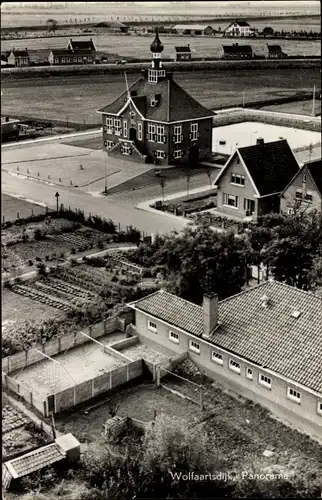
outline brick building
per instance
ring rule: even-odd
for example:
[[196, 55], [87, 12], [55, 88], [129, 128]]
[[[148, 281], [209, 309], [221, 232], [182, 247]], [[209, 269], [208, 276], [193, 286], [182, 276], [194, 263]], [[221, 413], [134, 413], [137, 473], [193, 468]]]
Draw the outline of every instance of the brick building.
[[270, 409], [295, 418], [305, 427], [318, 436], [322, 431], [322, 298], [312, 294], [276, 281], [269, 281], [219, 302], [217, 295], [204, 297], [203, 305], [199, 306], [161, 290], [128, 305], [135, 311], [135, 329], [140, 338], [152, 347], [168, 348], [177, 353], [188, 352], [189, 356], [204, 373], [226, 387]]
[[223, 59], [252, 59], [253, 57], [253, 51], [251, 46], [249, 45], [240, 45], [236, 43], [232, 45], [225, 45], [222, 47], [222, 51], [221, 56]]
[[8, 57], [8, 64], [14, 66], [18, 67], [29, 66], [30, 64], [30, 59], [29, 54], [27, 48], [23, 49], [25, 50], [17, 50], [13, 49], [10, 53]]
[[114, 101], [98, 111], [102, 114], [103, 126], [103, 140], [104, 148], [109, 154], [126, 156], [135, 160], [164, 165], [186, 164], [195, 165], [201, 160], [211, 157], [212, 147], [212, 125], [214, 113], [201, 105], [174, 81], [172, 73], [164, 69], [161, 58], [163, 46], [157, 33], [151, 46], [152, 60], [150, 68], [142, 72], [142, 76]]
[[85, 50], [81, 50], [73, 51], [66, 49], [52, 49], [49, 54], [48, 59], [49, 63], [52, 65], [87, 64], [93, 64], [95, 60], [95, 55], [91, 51]]
[[191, 50], [189, 44], [186, 46], [177, 46], [174, 48], [173, 59], [176, 61], [184, 61], [191, 60], [191, 55], [192, 57]]
[[223, 214], [243, 219], [247, 217], [255, 217], [271, 212], [280, 212], [280, 194], [299, 170], [299, 165], [293, 153], [286, 140], [264, 143], [264, 140], [259, 138], [256, 145], [238, 148], [231, 156], [215, 180], [214, 185], [217, 189], [217, 210]]

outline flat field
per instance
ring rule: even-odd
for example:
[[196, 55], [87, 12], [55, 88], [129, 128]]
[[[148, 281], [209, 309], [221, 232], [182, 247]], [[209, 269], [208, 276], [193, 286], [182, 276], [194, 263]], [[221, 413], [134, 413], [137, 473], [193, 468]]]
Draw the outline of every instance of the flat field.
[[[124, 75], [120, 74], [109, 75], [94, 74], [96, 75], [63, 76], [53, 76], [49, 79], [45, 78], [36, 78], [2, 81], [2, 114], [12, 116], [27, 116], [50, 120], [57, 120], [70, 123], [74, 122], [82, 124], [101, 124], [101, 116], [97, 111], [118, 97], [121, 92], [126, 90]], [[267, 70], [237, 70], [233, 72], [222, 70], [179, 72], [175, 73], [175, 79], [185, 90], [206, 107], [212, 109], [219, 109], [224, 106], [233, 107], [242, 103], [242, 95], [245, 91], [245, 103], [267, 99], [297, 95], [304, 91], [312, 90], [314, 85], [319, 85], [320, 79], [320, 69], [281, 69], [277, 71]], [[140, 77], [140, 73], [127, 75], [129, 86]]]
[[17, 215], [19, 212], [19, 217], [22, 218], [28, 217], [32, 215], [32, 213], [36, 215], [37, 214], [45, 213], [45, 207], [28, 202], [27, 200], [21, 199], [3, 194], [1, 194], [1, 205], [2, 221], [13, 221], [17, 219]]
[[[135, 35], [104, 35], [90, 35], [95, 43], [97, 50], [101, 52], [116, 53], [123, 57], [132, 57], [142, 59], [151, 59], [150, 45], [153, 38], [152, 34], [143, 36]], [[164, 47], [163, 57], [166, 59], [172, 58], [174, 47], [178, 45], [189, 43], [192, 50], [192, 57], [195, 59], [208, 58], [217, 58], [221, 57], [222, 45], [230, 45], [234, 42], [228, 38], [206, 37], [194, 37], [186, 36], [182, 37], [174, 36], [161, 36]], [[281, 45], [284, 52], [290, 56], [308, 56], [312, 55], [316, 56], [321, 54], [321, 48], [320, 41], [294, 40], [286, 39], [276, 41]], [[26, 43], [29, 50], [57, 48], [64, 48], [69, 37], [57, 37], [53, 38], [36, 38], [25, 40], [14, 40], [15, 48], [26, 48]], [[266, 43], [268, 41], [264, 39], [251, 39], [246, 42], [251, 44], [256, 55], [265, 55], [267, 51]], [[1, 50], [4, 51], [12, 49], [13, 40], [2, 40], [1, 46]], [[84, 39], [82, 36], [77, 38]]]
[[[313, 105], [313, 100], [305, 100], [303, 101], [299, 101], [295, 102], [264, 106], [260, 109], [271, 111], [282, 112], [287, 113], [309, 115], [312, 113]], [[315, 105], [315, 111], [316, 115], [321, 115], [321, 100], [316, 100]]]

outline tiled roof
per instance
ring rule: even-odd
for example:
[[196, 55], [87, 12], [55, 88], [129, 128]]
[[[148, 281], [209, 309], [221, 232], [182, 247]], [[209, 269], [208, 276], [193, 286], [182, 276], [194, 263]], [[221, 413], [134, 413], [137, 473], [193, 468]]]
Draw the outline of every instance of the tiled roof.
[[52, 52], [54, 56], [63, 57], [71, 57], [69, 58], [77, 57], [92, 56], [92, 51], [86, 50], [78, 50], [73, 52], [73, 51], [66, 49], [52, 49], [51, 52]]
[[322, 195], [322, 161], [321, 159], [306, 163], [303, 168], [306, 167], [310, 174], [315, 184], [321, 195]]
[[[256, 287], [224, 300], [219, 303], [219, 320], [221, 324], [213, 333], [210, 342], [277, 373], [316, 391], [322, 392], [322, 298], [276, 281], [268, 281]], [[165, 292], [160, 291], [133, 303], [136, 308], [167, 322], [197, 336], [201, 336], [203, 332], [203, 308]], [[261, 298], [265, 295], [269, 298], [268, 308], [263, 308]], [[295, 310], [301, 313], [297, 319], [291, 315]]]
[[278, 52], [282, 51], [281, 46], [279, 45], [268, 45], [267, 43], [267, 47], [269, 51], [280, 51]]
[[77, 50], [75, 51], [81, 50], [94, 51], [96, 50], [92, 40], [88, 40], [84, 41], [85, 40], [78, 41], [80, 40], [74, 41], [76, 40], [70, 40], [69, 42], [71, 45], [73, 50]]
[[212, 28], [211, 26], [207, 25], [175, 25], [173, 28], [173, 29], [178, 30], [199, 30], [201, 31], [206, 29], [207, 28]]
[[176, 52], [182, 53], [183, 52], [187, 53], [186, 52], [190, 53], [191, 51], [190, 47], [188, 46], [179, 46], [175, 47]]
[[31, 473], [65, 458], [65, 455], [60, 451], [55, 443], [45, 446], [10, 461], [6, 463], [10, 465], [10, 469], [13, 469], [16, 474], [17, 478], [27, 475]]
[[249, 45], [240, 45], [235, 44], [231, 45], [227, 45], [229, 46], [224, 45], [223, 48], [224, 52], [227, 53], [251, 53], [252, 51], [252, 47]]
[[[186, 120], [208, 117], [214, 115], [212, 111], [204, 107], [200, 104], [184, 90], [172, 79], [161, 79], [158, 83], [154, 84], [149, 83], [145, 78], [141, 77], [128, 90], [137, 92], [137, 97], [146, 98], [146, 104], [144, 107], [144, 116], [147, 120], [167, 122]], [[126, 89], [116, 100], [99, 110], [99, 112], [117, 114], [123, 108], [127, 94]], [[156, 93], [160, 95], [159, 105], [154, 108], [149, 105], [150, 99], [155, 97]]]
[[241, 27], [245, 27], [250, 26], [249, 23], [243, 20], [238, 20], [234, 22], [236, 23]]
[[13, 50], [12, 53], [14, 56], [15, 57], [29, 57], [28, 51], [26, 50]]
[[259, 192], [260, 196], [268, 195], [274, 193], [282, 192], [300, 168], [294, 155], [286, 140], [277, 141], [249, 146], [248, 147], [238, 148], [240, 154]]

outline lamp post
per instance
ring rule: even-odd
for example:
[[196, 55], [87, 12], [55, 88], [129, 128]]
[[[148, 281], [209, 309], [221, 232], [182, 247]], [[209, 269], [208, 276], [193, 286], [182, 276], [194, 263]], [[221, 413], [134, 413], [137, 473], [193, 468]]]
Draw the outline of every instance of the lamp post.
[[[107, 159], [105, 159], [105, 181], [104, 194], [107, 195]], [[107, 154], [108, 156], [108, 151]]]
[[57, 213], [59, 210], [59, 196], [60, 196], [58, 192], [57, 191], [55, 195], [56, 199]]

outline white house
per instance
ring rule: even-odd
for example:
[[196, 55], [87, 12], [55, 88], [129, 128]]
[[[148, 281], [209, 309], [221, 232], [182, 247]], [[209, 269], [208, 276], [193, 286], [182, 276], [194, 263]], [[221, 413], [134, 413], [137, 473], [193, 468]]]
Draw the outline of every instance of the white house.
[[250, 26], [248, 22], [244, 21], [239, 21], [235, 20], [237, 21], [232, 22], [224, 32], [225, 36], [247, 37], [253, 34], [255, 30]]

